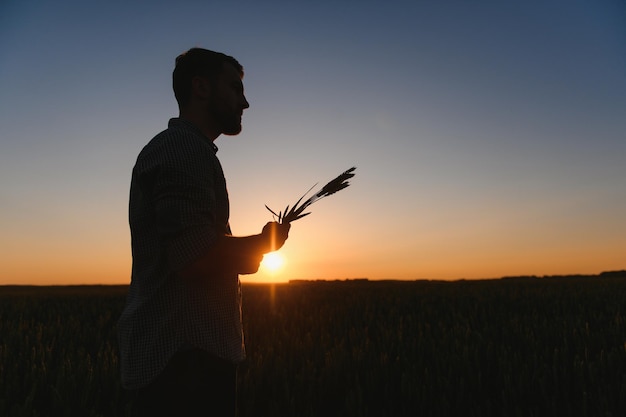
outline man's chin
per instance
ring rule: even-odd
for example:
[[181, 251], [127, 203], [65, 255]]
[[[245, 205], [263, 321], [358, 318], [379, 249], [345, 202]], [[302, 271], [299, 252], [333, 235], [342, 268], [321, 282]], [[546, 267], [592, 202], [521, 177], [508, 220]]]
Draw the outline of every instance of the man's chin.
[[225, 135], [232, 136], [238, 135], [242, 130], [242, 126], [240, 125], [236, 126], [233, 126], [229, 128], [225, 128], [222, 133]]

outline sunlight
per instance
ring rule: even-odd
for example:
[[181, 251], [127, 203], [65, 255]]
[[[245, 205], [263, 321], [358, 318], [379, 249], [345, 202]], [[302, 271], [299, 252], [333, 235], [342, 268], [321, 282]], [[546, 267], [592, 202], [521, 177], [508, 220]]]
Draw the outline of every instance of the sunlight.
[[272, 253], [265, 254], [262, 261], [261, 265], [263, 269], [271, 273], [276, 273], [282, 269], [285, 263], [285, 259], [280, 253], [276, 252], [270, 252]]

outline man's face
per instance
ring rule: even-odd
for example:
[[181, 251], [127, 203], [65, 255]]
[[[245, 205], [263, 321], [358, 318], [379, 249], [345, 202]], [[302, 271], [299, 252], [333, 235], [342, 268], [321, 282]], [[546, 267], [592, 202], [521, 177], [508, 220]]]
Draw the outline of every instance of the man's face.
[[241, 124], [242, 118], [243, 110], [248, 108], [249, 104], [245, 97], [243, 84], [238, 72], [231, 64], [224, 64], [224, 68], [218, 79], [208, 105], [209, 116], [213, 119], [220, 132], [227, 135], [235, 135], [241, 132], [242, 128]]

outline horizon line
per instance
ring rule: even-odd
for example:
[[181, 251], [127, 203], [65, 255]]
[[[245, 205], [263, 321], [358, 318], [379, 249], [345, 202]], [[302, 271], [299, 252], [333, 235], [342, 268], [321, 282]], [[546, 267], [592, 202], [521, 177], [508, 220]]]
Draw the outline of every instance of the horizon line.
[[[605, 271], [596, 274], [583, 274], [579, 273], [548, 275], [507, 275], [499, 277], [469, 278], [439, 279], [425, 278], [406, 279], [390, 278], [373, 279], [366, 277], [342, 278], [293, 279], [284, 281], [264, 281], [252, 282], [250, 281], [242, 282], [242, 285], [292, 284], [324, 282], [378, 282], [382, 281], [401, 282], [449, 282], [472, 281], [490, 281], [501, 280], [524, 279], [574, 278], [589, 278], [626, 277], [626, 269], [621, 270]], [[105, 284], [101, 283], [87, 283], [83, 284], [0, 284], [0, 287], [120, 287], [129, 286], [129, 283]]]

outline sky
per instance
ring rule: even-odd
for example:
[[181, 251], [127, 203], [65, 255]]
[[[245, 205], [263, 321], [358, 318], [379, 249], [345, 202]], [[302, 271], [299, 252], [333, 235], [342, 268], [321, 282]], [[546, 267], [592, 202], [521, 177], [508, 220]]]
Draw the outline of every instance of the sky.
[[236, 57], [245, 68], [244, 88], [251, 107], [244, 113], [242, 134], [216, 139], [231, 199], [231, 226], [235, 235], [257, 234], [272, 217], [264, 205], [280, 211], [316, 183], [323, 184], [354, 165], [358, 169], [350, 187], [312, 206], [312, 215], [293, 223], [289, 239], [279, 253], [285, 261], [282, 269], [243, 277], [244, 282], [283, 281], [293, 279], [467, 279], [522, 275], [592, 274], [626, 268], [626, 5], [620, 0], [467, 1], [334, 1], [125, 1], [2, 0], [0, 10], [0, 284], [125, 284], [130, 281], [131, 255], [127, 211], [131, 172], [139, 150], [179, 112], [170, 85], [175, 56], [194, 46], [213, 49]]

